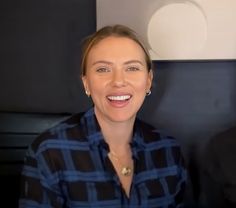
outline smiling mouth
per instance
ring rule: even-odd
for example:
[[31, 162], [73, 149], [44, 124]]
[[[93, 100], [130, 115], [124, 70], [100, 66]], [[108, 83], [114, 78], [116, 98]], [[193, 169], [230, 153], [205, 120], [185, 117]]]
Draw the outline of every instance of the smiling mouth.
[[130, 99], [131, 97], [131, 95], [121, 95], [117, 96], [108, 96], [107, 98], [111, 101], [126, 101]]

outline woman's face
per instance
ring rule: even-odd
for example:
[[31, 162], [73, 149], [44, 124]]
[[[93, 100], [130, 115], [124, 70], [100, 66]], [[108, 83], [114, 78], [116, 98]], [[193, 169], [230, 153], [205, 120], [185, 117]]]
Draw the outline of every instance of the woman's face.
[[147, 93], [150, 89], [153, 75], [151, 70], [149, 73], [146, 64], [144, 51], [142, 49], [136, 42], [131, 39], [123, 37], [107, 37], [96, 44], [90, 51], [87, 58], [86, 75], [82, 78], [85, 89], [91, 96], [94, 103], [95, 113], [100, 120], [116, 122], [133, 121], [135, 118], [137, 112], [141, 106]]

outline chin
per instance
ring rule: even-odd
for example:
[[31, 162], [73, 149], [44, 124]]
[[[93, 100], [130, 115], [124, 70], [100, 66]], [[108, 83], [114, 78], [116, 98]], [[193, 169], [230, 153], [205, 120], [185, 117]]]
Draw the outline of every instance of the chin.
[[111, 121], [116, 122], [124, 122], [133, 121], [135, 119], [136, 115], [137, 114], [129, 115], [125, 114], [121, 115], [122, 114], [117, 115], [117, 114], [115, 115], [110, 115], [109, 117]]

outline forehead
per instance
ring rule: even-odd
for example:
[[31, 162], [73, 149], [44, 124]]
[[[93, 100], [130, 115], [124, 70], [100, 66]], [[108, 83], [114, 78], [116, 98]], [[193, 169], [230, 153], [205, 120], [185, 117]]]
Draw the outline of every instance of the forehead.
[[126, 57], [124, 56], [134, 57], [145, 60], [145, 53], [140, 45], [135, 41], [134, 40], [127, 37], [119, 37], [111, 36], [105, 38], [101, 40], [93, 46], [92, 47], [88, 55], [88, 58], [98, 57], [102, 57], [103, 56], [107, 58], [114, 56], [121, 56]]

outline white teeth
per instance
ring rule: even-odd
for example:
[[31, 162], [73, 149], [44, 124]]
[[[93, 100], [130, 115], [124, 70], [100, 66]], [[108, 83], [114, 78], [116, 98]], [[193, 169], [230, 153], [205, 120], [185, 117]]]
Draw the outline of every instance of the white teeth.
[[128, 95], [122, 95], [120, 96], [108, 96], [109, 101], [110, 100], [119, 101], [123, 101], [128, 99], [132, 96]]

